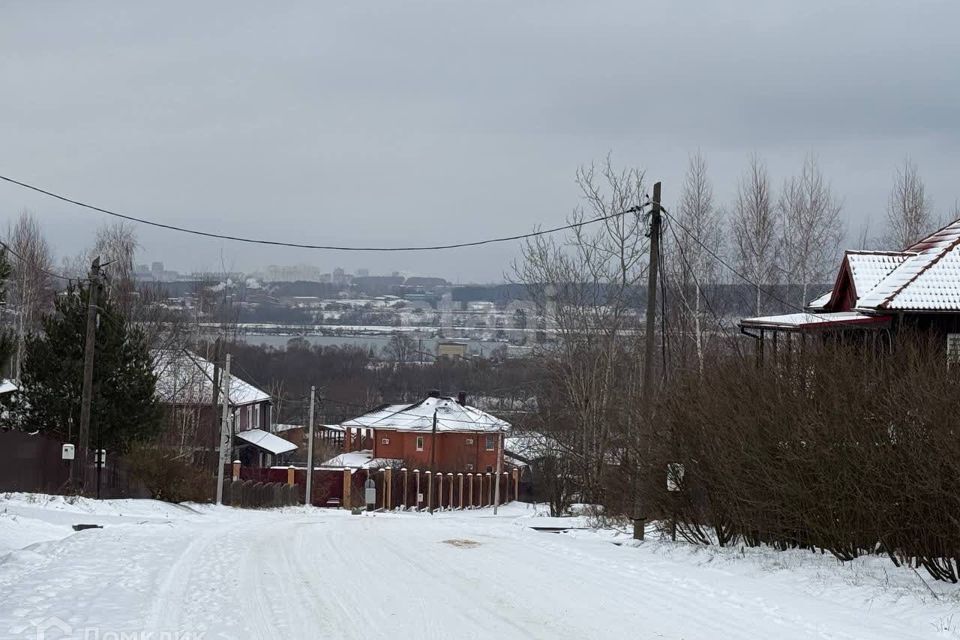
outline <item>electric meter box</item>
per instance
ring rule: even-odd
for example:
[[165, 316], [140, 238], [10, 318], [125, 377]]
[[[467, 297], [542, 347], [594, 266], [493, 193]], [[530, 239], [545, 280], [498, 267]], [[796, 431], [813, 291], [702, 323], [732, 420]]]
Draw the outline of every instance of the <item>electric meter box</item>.
[[75, 445], [71, 444], [62, 444], [62, 460], [74, 460], [75, 456]]

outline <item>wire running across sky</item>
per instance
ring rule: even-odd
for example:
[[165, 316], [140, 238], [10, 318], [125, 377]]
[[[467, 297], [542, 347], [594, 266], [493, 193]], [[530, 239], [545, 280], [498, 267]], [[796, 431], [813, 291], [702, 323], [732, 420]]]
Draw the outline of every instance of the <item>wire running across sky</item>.
[[188, 234], [243, 243], [320, 250], [348, 252], [415, 252], [457, 249], [526, 239], [555, 233], [598, 223], [632, 213], [640, 213], [646, 205], [642, 204], [604, 216], [552, 228], [539, 230], [527, 233], [467, 242], [435, 245], [389, 247], [324, 245], [268, 240], [220, 234], [166, 224], [113, 211], [73, 199], [56, 193], [0, 174], [0, 179], [14, 185], [84, 208], [128, 221]]

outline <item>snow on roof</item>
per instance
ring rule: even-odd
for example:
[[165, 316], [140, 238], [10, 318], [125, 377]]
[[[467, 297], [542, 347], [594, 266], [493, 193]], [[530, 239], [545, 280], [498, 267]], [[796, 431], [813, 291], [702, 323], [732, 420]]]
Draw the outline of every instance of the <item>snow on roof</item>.
[[438, 432], [505, 432], [510, 430], [510, 424], [485, 412], [470, 406], [458, 404], [455, 399], [447, 397], [429, 397], [420, 402], [412, 405], [387, 405], [342, 423], [343, 427], [352, 428], [356, 427], [408, 431], [431, 431], [433, 427], [433, 417], [436, 409]]
[[401, 460], [382, 458], [374, 458], [371, 450], [360, 450], [356, 451], [343, 453], [321, 464], [321, 468], [331, 468], [374, 469], [389, 466], [402, 464]]
[[843, 325], [886, 324], [891, 317], [871, 315], [851, 311], [847, 312], [819, 313], [798, 313], [775, 316], [758, 317], [744, 319], [740, 322], [741, 327], [763, 329], [781, 329], [786, 330], [797, 329], [838, 328]]
[[[296, 429], [304, 429], [305, 425], [293, 424], [275, 424], [273, 430], [277, 433], [283, 432]], [[340, 425], [324, 424], [316, 425], [316, 430], [323, 430], [341, 432], [345, 430]]]
[[267, 432], [259, 429], [251, 429], [246, 431], [238, 432], [236, 437], [267, 451], [274, 454], [280, 454], [290, 452], [298, 447], [289, 441]]
[[857, 295], [861, 297], [873, 290], [878, 284], [906, 260], [917, 254], [906, 252], [848, 251], [846, 256]]
[[960, 220], [957, 220], [910, 247], [909, 251], [917, 252], [905, 260], [866, 295], [861, 296], [856, 306], [861, 309], [888, 309], [930, 311], [960, 311]]
[[[194, 353], [168, 350], [154, 352], [154, 372], [158, 376], [156, 391], [162, 402], [169, 404], [192, 404], [213, 403], [212, 382], [214, 367], [213, 363]], [[240, 406], [269, 401], [271, 395], [236, 376], [231, 374], [230, 393], [230, 403], [235, 406]]]
[[807, 308], [811, 310], [821, 310], [825, 308], [830, 301], [834, 292], [831, 290], [816, 298], [807, 304]]

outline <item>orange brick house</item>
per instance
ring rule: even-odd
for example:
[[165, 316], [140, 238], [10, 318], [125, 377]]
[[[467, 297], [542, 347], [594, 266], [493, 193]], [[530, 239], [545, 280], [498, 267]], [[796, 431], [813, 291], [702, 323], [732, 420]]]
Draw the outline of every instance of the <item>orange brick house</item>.
[[461, 393], [458, 399], [433, 394], [416, 404], [385, 405], [341, 424], [345, 431], [344, 453], [368, 449], [373, 460], [401, 460], [408, 468], [448, 472], [488, 472], [496, 470], [498, 456], [503, 456], [503, 438], [511, 428], [511, 424], [466, 404], [466, 395]]

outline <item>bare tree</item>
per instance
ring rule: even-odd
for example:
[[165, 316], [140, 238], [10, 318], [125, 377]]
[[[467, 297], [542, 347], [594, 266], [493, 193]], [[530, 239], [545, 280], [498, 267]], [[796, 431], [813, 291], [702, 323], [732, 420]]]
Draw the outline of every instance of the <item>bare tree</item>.
[[674, 269], [677, 274], [677, 289], [683, 310], [681, 318], [691, 317], [693, 323], [692, 334], [699, 371], [703, 370], [704, 354], [705, 316], [704, 286], [715, 282], [717, 274], [717, 261], [715, 257], [722, 252], [723, 234], [721, 229], [722, 212], [714, 206], [712, 185], [707, 175], [707, 163], [699, 151], [689, 157], [688, 167], [684, 179], [677, 213], [679, 230], [671, 236], [677, 245], [675, 254]]
[[777, 222], [773, 207], [773, 200], [768, 173], [764, 162], [756, 155], [751, 155], [747, 169], [738, 185], [735, 211], [732, 217], [733, 241], [739, 267], [754, 284], [756, 292], [755, 314], [760, 315], [762, 306], [762, 286], [776, 281], [777, 242]]
[[586, 499], [602, 500], [604, 492], [604, 467], [611, 463], [610, 450], [631, 448], [638, 424], [628, 410], [639, 405], [629, 399], [638, 397], [643, 358], [639, 327], [642, 305], [641, 292], [647, 269], [648, 244], [644, 219], [633, 215], [616, 215], [644, 202], [643, 173], [636, 169], [615, 170], [609, 158], [602, 167], [589, 166], [578, 171], [577, 180], [587, 205], [572, 212], [571, 223], [604, 219], [594, 225], [578, 227], [562, 240], [544, 235], [531, 240], [524, 246], [522, 260], [513, 267], [516, 279], [525, 284], [535, 304], [546, 317], [546, 326], [551, 338], [539, 355], [549, 377], [555, 420], [550, 420], [550, 436], [563, 444], [562, 449], [574, 456], [568, 468], [575, 474]]
[[781, 237], [780, 248], [785, 274], [791, 284], [801, 285], [801, 308], [808, 301], [808, 289], [811, 284], [824, 283], [833, 269], [840, 253], [844, 229], [840, 216], [842, 204], [834, 195], [830, 185], [824, 178], [815, 155], [808, 155], [805, 159], [799, 175], [786, 179], [778, 204], [781, 226]]
[[907, 157], [902, 166], [897, 168], [894, 184], [889, 196], [886, 215], [887, 221], [886, 242], [891, 249], [904, 249], [912, 245], [934, 230], [935, 224], [932, 214], [932, 202], [927, 196], [924, 183], [918, 172], [917, 166]]
[[51, 309], [53, 300], [53, 284], [49, 275], [52, 264], [51, 251], [38, 222], [31, 212], [23, 210], [15, 224], [8, 228], [7, 240], [14, 254], [9, 302], [16, 309], [17, 317], [16, 331], [17, 343], [13, 365], [13, 376], [19, 377], [25, 337], [39, 330], [42, 315]]
[[415, 359], [415, 355], [419, 358], [415, 341], [407, 334], [402, 332], [397, 332], [392, 335], [388, 343], [383, 348], [383, 354], [386, 359], [397, 364], [411, 361]]
[[98, 229], [94, 245], [88, 257], [91, 261], [95, 256], [100, 256], [103, 264], [107, 265], [104, 270], [107, 292], [125, 314], [129, 315], [132, 310], [136, 288], [134, 277], [134, 256], [139, 245], [133, 227], [122, 221], [111, 225], [104, 225]]

